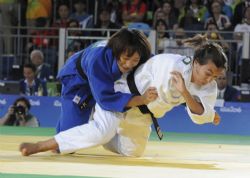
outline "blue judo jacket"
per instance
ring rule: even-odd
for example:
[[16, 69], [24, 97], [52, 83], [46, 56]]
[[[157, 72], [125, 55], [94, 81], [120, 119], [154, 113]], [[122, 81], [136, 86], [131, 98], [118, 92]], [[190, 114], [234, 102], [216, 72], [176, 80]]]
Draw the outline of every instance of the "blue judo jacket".
[[[96, 101], [103, 109], [111, 111], [122, 112], [126, 111], [126, 105], [133, 95], [114, 91], [114, 82], [120, 78], [122, 74], [118, 67], [117, 60], [112, 54], [112, 50], [106, 46], [106, 42], [97, 42], [91, 45], [87, 48], [79, 52], [75, 53], [72, 57], [68, 59], [66, 63], [60, 71], [58, 77], [62, 83], [62, 97], [73, 100], [71, 101], [77, 104], [78, 103], [82, 103], [89, 95], [93, 94], [93, 99], [89, 102], [88, 107], [93, 107]], [[81, 67], [86, 76], [87, 76], [88, 80], [81, 77], [76, 68], [76, 61], [81, 54]]]

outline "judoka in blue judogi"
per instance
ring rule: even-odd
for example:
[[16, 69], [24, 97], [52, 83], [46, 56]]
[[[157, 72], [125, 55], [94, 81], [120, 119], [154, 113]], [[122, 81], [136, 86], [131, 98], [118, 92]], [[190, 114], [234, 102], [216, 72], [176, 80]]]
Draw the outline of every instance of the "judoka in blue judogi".
[[88, 122], [92, 109], [96, 101], [103, 109], [111, 111], [123, 112], [130, 107], [145, 104], [155, 99], [156, 95], [156, 90], [151, 88], [149, 91], [145, 92], [145, 95], [139, 96], [133, 96], [132, 94], [117, 92], [114, 91], [114, 82], [120, 78], [122, 74], [130, 71], [150, 58], [151, 52], [150, 46], [145, 36], [140, 32], [136, 30], [121, 29], [108, 40], [110, 41], [102, 41], [94, 43], [85, 49], [76, 53], [68, 59], [66, 63], [60, 71], [58, 77], [62, 84], [61, 103], [62, 101], [61, 114], [57, 127], [57, 133]]

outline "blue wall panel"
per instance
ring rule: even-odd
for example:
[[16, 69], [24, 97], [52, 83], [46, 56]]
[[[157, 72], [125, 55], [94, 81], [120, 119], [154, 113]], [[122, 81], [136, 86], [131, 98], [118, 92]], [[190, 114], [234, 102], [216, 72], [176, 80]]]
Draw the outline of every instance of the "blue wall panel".
[[[193, 123], [189, 117], [185, 109], [185, 106], [180, 106], [175, 108], [164, 116], [164, 117], [158, 120], [162, 131], [172, 132], [195, 133], [202, 133], [225, 134], [250, 135], [250, 103], [238, 103], [226, 102], [223, 107], [216, 107], [216, 111], [220, 114], [221, 118], [221, 123], [217, 126], [209, 123], [209, 124], [198, 125]], [[31, 103], [32, 107], [30, 112], [36, 116], [39, 119], [41, 127], [55, 127], [60, 114], [60, 108], [61, 104], [60, 101], [60, 97], [28, 97]], [[16, 98], [21, 97], [14, 95], [0, 95], [0, 118], [7, 112], [9, 105], [13, 103]]]

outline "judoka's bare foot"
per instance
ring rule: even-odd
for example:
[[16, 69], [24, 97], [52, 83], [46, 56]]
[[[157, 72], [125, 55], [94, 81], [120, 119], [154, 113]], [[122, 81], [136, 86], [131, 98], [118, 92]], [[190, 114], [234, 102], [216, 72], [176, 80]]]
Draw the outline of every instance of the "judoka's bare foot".
[[60, 151], [57, 149], [51, 150], [51, 152], [55, 154], [60, 154]]
[[34, 154], [38, 152], [39, 152], [38, 144], [36, 143], [22, 143], [19, 148], [19, 150], [23, 156], [28, 156], [32, 154]]
[[59, 147], [55, 139], [53, 138], [48, 140], [38, 142], [36, 143], [22, 143], [19, 148], [19, 149], [23, 156], [28, 156], [32, 154], [38, 153], [39, 152], [43, 152], [51, 150], [58, 150], [59, 148]]

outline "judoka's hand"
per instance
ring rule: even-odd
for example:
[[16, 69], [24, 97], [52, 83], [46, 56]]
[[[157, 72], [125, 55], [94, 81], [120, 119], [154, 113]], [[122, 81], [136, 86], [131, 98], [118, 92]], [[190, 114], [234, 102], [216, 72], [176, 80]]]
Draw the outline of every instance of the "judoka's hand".
[[172, 76], [172, 84], [182, 95], [185, 91], [186, 92], [187, 89], [186, 88], [184, 80], [181, 73], [176, 71], [173, 71], [171, 72]]
[[221, 119], [218, 113], [215, 112], [214, 121], [213, 119], [213, 124], [216, 125], [220, 124]]
[[157, 89], [154, 87], [149, 87], [142, 96], [145, 106], [146, 105], [155, 100], [158, 96]]

